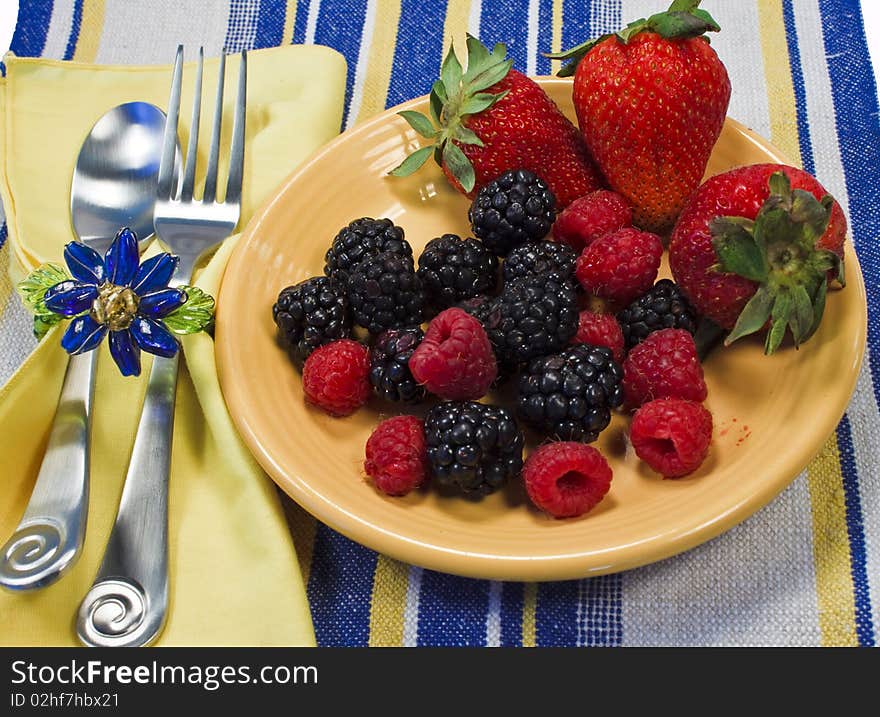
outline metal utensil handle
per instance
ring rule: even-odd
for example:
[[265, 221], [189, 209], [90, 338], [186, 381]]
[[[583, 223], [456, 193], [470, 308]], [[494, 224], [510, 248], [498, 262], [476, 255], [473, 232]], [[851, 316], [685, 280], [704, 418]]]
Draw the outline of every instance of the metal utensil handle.
[[77, 618], [77, 632], [81, 641], [88, 646], [118, 647], [147, 645], [158, 635], [165, 621], [168, 599], [168, 533], [167, 506], [179, 354], [171, 358], [154, 357], [142, 411], [117, 515], [95, 582], [81, 603]]
[[59, 578], [79, 558], [86, 528], [89, 484], [89, 436], [96, 356], [96, 350], [85, 354], [70, 357], [44, 457], [28, 505], [16, 531], [0, 549], [0, 585], [13, 590], [27, 590], [45, 587]]

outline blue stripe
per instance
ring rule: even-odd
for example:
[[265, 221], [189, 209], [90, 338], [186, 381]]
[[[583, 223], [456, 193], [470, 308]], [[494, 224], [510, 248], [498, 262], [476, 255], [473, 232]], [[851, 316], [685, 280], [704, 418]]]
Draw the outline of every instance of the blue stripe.
[[500, 619], [501, 627], [501, 645], [505, 647], [517, 647], [522, 645], [522, 623], [524, 600], [524, 583], [503, 582], [502, 587]]
[[284, 26], [286, 17], [286, 0], [261, 0], [260, 4], [254, 44], [255, 48], [275, 47], [287, 43], [288, 39], [283, 37]]
[[580, 581], [542, 583], [538, 586], [535, 617], [536, 627], [536, 645], [542, 647], [572, 647], [578, 645], [578, 606], [580, 595]]
[[297, 10], [294, 23], [293, 37], [292, 40], [293, 44], [303, 44], [305, 41], [308, 17], [308, 12], [310, 4], [310, 0], [297, 0]]
[[579, 0], [564, 0], [563, 7], [562, 32], [561, 49], [567, 50], [592, 38], [590, 23], [590, 10], [588, 5]]
[[851, 429], [849, 417], [845, 414], [838, 427], [837, 434], [843, 481], [846, 521], [851, 557], [851, 571], [854, 589], [855, 617], [856, 628], [859, 644], [863, 646], [874, 646], [874, 631], [871, 610], [871, 603], [867, 569], [867, 560], [865, 538]]
[[527, 71], [528, 0], [510, 0], [506, 3], [486, 2], [482, 4], [480, 25], [483, 42], [491, 48], [496, 42], [502, 42], [506, 44], [509, 58], [513, 59], [513, 67], [523, 73]]
[[[590, 6], [590, 29], [592, 37], [598, 37], [604, 34], [616, 32], [624, 27], [622, 15], [622, 4], [621, 0], [595, 0]], [[637, 18], [627, 18], [628, 22]]]
[[53, 9], [53, 0], [22, 0], [19, 4], [18, 18], [10, 48], [13, 53], [20, 57], [36, 57], [41, 56], [45, 47]]
[[622, 644], [623, 631], [622, 620], [622, 579], [619, 573], [595, 578], [584, 581], [586, 599], [583, 608], [583, 644], [587, 646], [618, 646]]
[[227, 26], [223, 49], [224, 53], [235, 53], [252, 48], [261, 10], [256, 3], [260, 0], [230, 0], [227, 19]]
[[538, 75], [549, 75], [551, 71], [551, 62], [549, 58], [544, 57], [544, 53], [552, 52], [552, 10], [553, 0], [541, 0], [539, 7], [537, 45], [537, 54], [536, 71]]
[[811, 174], [815, 174], [815, 167], [810, 130], [807, 117], [806, 93], [794, 16], [793, 0], [783, 0], [783, 14], [795, 99], [797, 117], [800, 153], [803, 168]]
[[[874, 189], [880, 185], [880, 132], [877, 121], [878, 101], [875, 80], [870, 63], [859, 3], [845, 0], [820, 0], [825, 54], [830, 76], [837, 131], [849, 202], [849, 216], [853, 240], [866, 278], [868, 317], [868, 361], [873, 379], [875, 401], [880, 402], [880, 286], [876, 278], [880, 273], [880, 246], [876, 239], [880, 234], [880, 207]], [[862, 514], [854, 462], [849, 455], [844, 466], [844, 486], [856, 598], [857, 625], [860, 619], [859, 638], [864, 645], [870, 643], [863, 635], [871, 629], [868, 585], [863, 563], [864, 541]], [[847, 455], [852, 453], [849, 425], [847, 419], [840, 426], [839, 442], [843, 434]]]
[[332, 47], [345, 56], [347, 63], [347, 78], [343, 119], [342, 124], [344, 128], [347, 121], [356, 72], [358, 57], [366, 15], [366, 3], [361, 0], [322, 0], [319, 13], [314, 43]]
[[0, 248], [1, 250], [7, 240], [8, 234], [7, 225], [5, 220], [0, 227]]
[[488, 611], [489, 582], [471, 579], [425, 570], [422, 577], [419, 601], [418, 632], [418, 646], [484, 646], [486, 642], [486, 623]]
[[[401, 13], [386, 107], [390, 107], [429, 92], [434, 81], [438, 77], [442, 60], [443, 42], [442, 33], [436, 28], [442, 28], [445, 20], [445, 8], [442, 3], [428, 3], [427, 7], [421, 0], [401, 0]], [[459, 57], [463, 60], [463, 48], [456, 47]]]
[[350, 540], [319, 523], [317, 529], [314, 546], [314, 551], [307, 592], [318, 646], [367, 646], [369, 642], [370, 609], [373, 581], [377, 560], [376, 553]]
[[67, 46], [63, 58], [65, 60], [72, 60], [74, 56], [78, 39], [80, 33], [84, 0], [75, 0], [74, 9], [70, 33]]

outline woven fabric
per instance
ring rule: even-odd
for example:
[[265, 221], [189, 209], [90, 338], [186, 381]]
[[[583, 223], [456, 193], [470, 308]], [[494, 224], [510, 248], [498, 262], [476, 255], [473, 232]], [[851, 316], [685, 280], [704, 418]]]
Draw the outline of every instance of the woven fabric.
[[[788, 156], [816, 175], [846, 209], [868, 292], [869, 320], [868, 352], [854, 397], [843, 419], [810, 466], [771, 504], [728, 533], [682, 555], [626, 573], [578, 581], [529, 584], [463, 579], [399, 563], [348, 540], [288, 503], [291, 528], [305, 578], [318, 642], [322, 645], [835, 645], [875, 645], [880, 617], [880, 459], [878, 455], [880, 383], [880, 214], [875, 188], [880, 185], [880, 132], [876, 91], [857, 0], [763, 0], [735, 2], [704, 2], [724, 30], [711, 41], [728, 68], [734, 89], [729, 113], [768, 138]], [[376, 0], [234, 0], [225, 5], [207, 0], [156, 0], [139, 4], [110, 0], [32, 0], [22, 4], [12, 48], [16, 54], [100, 62], [165, 62], [179, 42], [204, 45], [208, 53], [291, 43], [320, 43], [339, 49], [349, 62], [344, 128], [429, 90], [448, 44], [468, 31], [486, 42], [506, 42], [518, 70], [547, 75], [556, 67], [541, 53], [569, 46], [661, 9], [663, 0]], [[4, 380], [33, 344], [20, 306], [0, 270], [0, 379]], [[8, 264], [8, 249], [0, 247], [0, 269]], [[805, 396], [804, 410], [822, 410]]]

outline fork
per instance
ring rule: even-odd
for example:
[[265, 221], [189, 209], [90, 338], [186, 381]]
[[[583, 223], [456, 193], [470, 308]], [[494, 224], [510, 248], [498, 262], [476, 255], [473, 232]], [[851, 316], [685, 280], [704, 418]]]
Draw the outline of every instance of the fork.
[[[80, 606], [77, 617], [77, 632], [81, 642], [89, 646], [144, 646], [156, 639], [164, 626], [168, 602], [168, 579], [167, 502], [179, 353], [171, 358], [154, 358], [117, 516], [96, 579]], [[222, 203], [216, 199], [226, 57], [221, 54], [209, 157], [202, 200], [194, 199], [204, 49], [199, 49], [190, 134], [182, 182], [176, 182], [174, 163], [182, 78], [183, 46], [177, 47], [160, 166], [154, 217], [155, 234], [181, 261], [169, 286], [180, 287], [190, 283], [195, 265], [235, 229], [240, 217], [245, 128], [247, 56], [241, 53], [226, 192]]]

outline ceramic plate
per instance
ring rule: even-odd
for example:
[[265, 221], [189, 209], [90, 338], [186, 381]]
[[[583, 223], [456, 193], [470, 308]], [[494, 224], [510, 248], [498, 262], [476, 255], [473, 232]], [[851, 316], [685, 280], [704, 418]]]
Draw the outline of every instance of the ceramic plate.
[[[449, 232], [468, 235], [467, 200], [453, 191], [433, 163], [409, 179], [388, 178], [385, 174], [420, 144], [416, 135], [395, 112], [403, 108], [428, 112], [425, 97], [389, 111], [338, 137], [291, 176], [249, 223], [228, 264], [218, 299], [216, 338], [219, 374], [226, 402], [240, 434], [263, 468], [287, 494], [315, 517], [354, 540], [397, 559], [436, 570], [480, 578], [520, 580], [558, 580], [614, 572], [641, 565], [687, 550], [739, 523], [773, 498], [807, 465], [836, 426], [853, 391], [865, 346], [866, 310], [864, 286], [855, 254], [847, 248], [847, 288], [829, 295], [825, 317], [818, 333], [798, 351], [787, 347], [771, 357], [763, 356], [761, 339], [746, 340], [712, 354], [704, 365], [715, 429], [710, 455], [698, 472], [679, 480], [663, 480], [634, 456], [626, 441], [627, 417], [618, 414], [596, 444], [612, 465], [614, 476], [610, 492], [593, 511], [577, 519], [553, 520], [531, 507], [520, 484], [478, 501], [421, 490], [401, 499], [382, 496], [367, 482], [363, 474], [364, 444], [377, 422], [398, 412], [398, 407], [374, 399], [354, 416], [336, 420], [304, 404], [300, 376], [276, 342], [271, 308], [280, 288], [322, 273], [324, 253], [340, 227], [361, 216], [388, 217], [403, 227], [417, 255], [431, 238]], [[728, 119], [709, 164], [708, 176], [742, 164], [784, 160], [776, 149], [737, 122]], [[543, 78], [540, 82], [561, 108], [573, 117], [569, 81]]]

